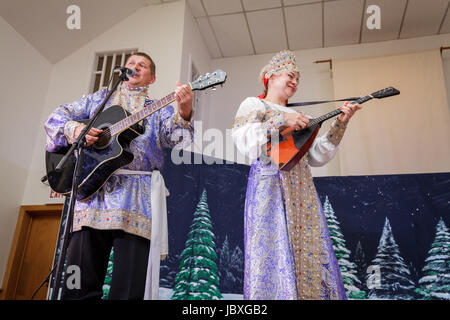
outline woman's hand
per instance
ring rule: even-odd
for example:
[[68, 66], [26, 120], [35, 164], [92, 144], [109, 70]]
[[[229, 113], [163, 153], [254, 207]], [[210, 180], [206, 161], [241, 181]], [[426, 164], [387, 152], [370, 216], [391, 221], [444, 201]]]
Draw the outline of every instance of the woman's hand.
[[338, 120], [342, 122], [346, 122], [349, 121], [356, 111], [362, 108], [360, 104], [352, 104], [348, 102], [345, 102], [343, 106], [341, 108], [342, 113], [339, 115]]
[[309, 118], [306, 116], [302, 114], [298, 113], [286, 113], [285, 111], [284, 116], [284, 123], [295, 130], [299, 130], [303, 129], [307, 127], [309, 123]]

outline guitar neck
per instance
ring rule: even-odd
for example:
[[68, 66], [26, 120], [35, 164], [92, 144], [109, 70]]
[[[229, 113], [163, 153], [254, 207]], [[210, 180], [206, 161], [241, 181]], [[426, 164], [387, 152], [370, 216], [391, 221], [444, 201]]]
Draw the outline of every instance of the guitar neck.
[[[323, 122], [343, 112], [340, 110], [342, 109], [338, 108], [324, 115], [317, 118], [311, 119], [309, 123], [308, 128], [314, 126]], [[351, 104], [361, 104], [373, 99], [373, 96], [369, 94], [356, 100], [351, 102]]]
[[[173, 92], [168, 95], [137, 112], [116, 123], [112, 125], [107, 129], [110, 136], [113, 136], [123, 131], [137, 123], [143, 119], [149, 116], [160, 109], [166, 106], [175, 100], [175, 92]], [[192, 91], [199, 90], [203, 90], [225, 82], [227, 76], [225, 72], [219, 69], [211, 73], [208, 73], [199, 77], [198, 79], [188, 84]]]
[[173, 92], [158, 101], [152, 103], [150, 106], [146, 107], [139, 111], [112, 125], [110, 126], [110, 130], [111, 136], [115, 135], [121, 132], [142, 120], [143, 119], [149, 116], [160, 109], [166, 106], [175, 100], [175, 92]]

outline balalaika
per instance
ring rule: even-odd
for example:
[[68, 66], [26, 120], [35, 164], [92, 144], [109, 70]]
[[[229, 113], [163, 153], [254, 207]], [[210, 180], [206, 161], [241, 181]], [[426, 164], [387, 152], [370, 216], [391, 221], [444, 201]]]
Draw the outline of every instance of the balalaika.
[[[280, 170], [288, 171], [297, 164], [310, 148], [323, 122], [341, 113], [342, 112], [340, 108], [337, 109], [317, 118], [311, 119], [308, 126], [301, 130], [294, 130], [291, 126], [279, 132], [278, 139], [273, 139], [265, 146], [267, 154], [273, 162], [277, 165]], [[361, 104], [375, 98], [380, 99], [400, 94], [398, 90], [392, 87], [389, 87], [365, 96], [351, 102], [351, 104]]]
[[[175, 100], [175, 92], [174, 92], [131, 115], [119, 105], [112, 106], [102, 112], [94, 123], [94, 127], [103, 130], [99, 137], [98, 141], [84, 150], [84, 158], [78, 191], [77, 200], [88, 198], [100, 189], [110, 176], [118, 169], [131, 163], [134, 157], [130, 149], [131, 142], [143, 132], [138, 122], [166, 106]], [[46, 152], [46, 169], [48, 182], [53, 191], [65, 195], [69, 195], [72, 187], [73, 174], [75, 166], [75, 155], [71, 155], [64, 166], [59, 170], [54, 170], [60, 161], [69, 149], [69, 147], [64, 147], [55, 152]], [[215, 72], [206, 74], [189, 84], [192, 90], [202, 90], [226, 82], [226, 73], [220, 69]], [[89, 119], [78, 122], [87, 124]]]

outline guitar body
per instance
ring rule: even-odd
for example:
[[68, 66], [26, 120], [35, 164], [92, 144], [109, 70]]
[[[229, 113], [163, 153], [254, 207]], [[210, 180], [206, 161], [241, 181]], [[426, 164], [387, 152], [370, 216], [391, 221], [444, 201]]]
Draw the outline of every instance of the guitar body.
[[[135, 125], [112, 137], [107, 136], [84, 150], [84, 156], [77, 199], [79, 200], [88, 198], [100, 189], [112, 174], [118, 169], [129, 164], [133, 161], [134, 157], [130, 149], [130, 143], [138, 136], [144, 132], [140, 125]], [[51, 188], [56, 192], [65, 195], [70, 195], [75, 165], [75, 155], [71, 155], [63, 168], [59, 171], [54, 170], [70, 147], [66, 147], [54, 152], [46, 152], [46, 161], [47, 177]], [[121, 106], [116, 105], [109, 108], [100, 114], [93, 127], [103, 130], [124, 119], [129, 115]], [[78, 121], [81, 123], [88, 123], [90, 120]]]
[[306, 153], [309, 149], [314, 141], [320, 128], [320, 123], [302, 130], [294, 130], [290, 127], [282, 131], [279, 136], [278, 142], [273, 139], [267, 143], [267, 154], [280, 170], [288, 171], [294, 167]]

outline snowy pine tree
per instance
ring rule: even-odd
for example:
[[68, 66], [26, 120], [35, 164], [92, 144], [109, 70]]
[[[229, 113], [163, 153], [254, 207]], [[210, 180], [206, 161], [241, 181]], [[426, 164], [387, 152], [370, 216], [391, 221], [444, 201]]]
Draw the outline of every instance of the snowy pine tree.
[[422, 299], [429, 300], [439, 299], [440, 300], [450, 300], [450, 235], [449, 230], [441, 218], [437, 225], [435, 238], [428, 253], [425, 266], [422, 270], [423, 276], [419, 281], [419, 286], [416, 291]]
[[160, 271], [160, 287], [168, 288], [172, 289], [175, 285], [175, 280], [177, 273], [178, 268], [180, 264], [180, 260], [181, 256], [172, 254], [162, 261], [161, 260]]
[[231, 263], [230, 268], [232, 271], [235, 277], [236, 282], [235, 283], [235, 288], [239, 288], [238, 292], [241, 293], [243, 289], [244, 267], [244, 256], [243, 252], [239, 246], [236, 246], [231, 256]]
[[381, 279], [374, 288], [371, 288], [368, 295], [370, 299], [382, 299], [405, 300], [409, 300], [414, 299], [414, 291], [415, 285], [411, 278], [411, 274], [409, 269], [403, 258], [401, 257], [399, 248], [395, 241], [391, 227], [388, 219], [386, 218], [385, 223], [378, 247], [377, 253], [375, 257], [372, 261], [372, 265], [379, 268]]
[[237, 245], [231, 254], [228, 237], [226, 236], [221, 248], [219, 251], [219, 266], [220, 288], [222, 292], [232, 293], [235, 292], [241, 292], [242, 287], [243, 283], [243, 254], [241, 249]]
[[366, 293], [360, 289], [361, 283], [357, 276], [357, 265], [350, 261], [350, 250], [346, 249], [346, 244], [333, 209], [327, 195], [323, 207], [335, 254], [338, 262], [345, 288], [347, 297], [351, 299], [366, 299]]
[[213, 228], [207, 202], [206, 189], [203, 193], [195, 211], [193, 221], [190, 228], [184, 250], [181, 255], [180, 268], [175, 280], [176, 281], [171, 300], [213, 300], [223, 298], [218, 288], [219, 283], [218, 270], [216, 263], [217, 256], [215, 252], [215, 246]]
[[232, 289], [235, 280], [233, 274], [230, 269], [231, 255], [229, 245], [228, 237], [226, 236], [221, 248], [218, 253], [219, 253], [219, 264], [218, 262], [219, 267], [220, 287], [221, 291], [230, 293]]
[[[365, 279], [365, 278], [367, 274], [367, 264], [364, 252], [362, 248], [361, 242], [358, 240], [353, 260], [357, 266], [356, 270], [358, 279]], [[355, 284], [357, 287], [363, 291], [367, 288], [366, 283], [362, 282]]]

